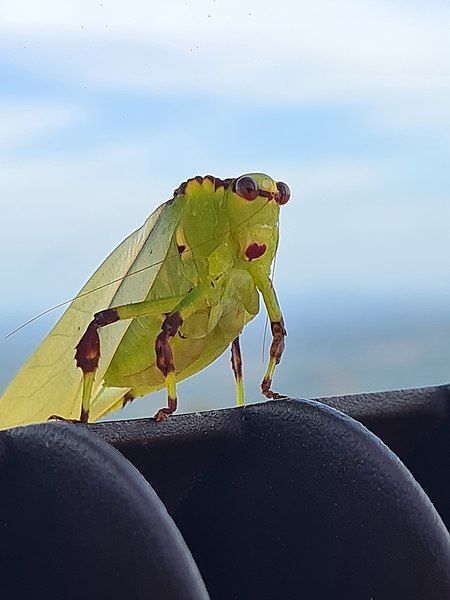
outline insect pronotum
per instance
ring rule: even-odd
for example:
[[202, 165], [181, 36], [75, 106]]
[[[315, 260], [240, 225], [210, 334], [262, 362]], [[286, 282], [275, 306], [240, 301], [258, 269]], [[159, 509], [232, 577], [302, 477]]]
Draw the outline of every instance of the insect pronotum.
[[230, 344], [238, 405], [244, 405], [244, 396], [239, 336], [244, 327], [258, 313], [261, 294], [271, 324], [272, 340], [267, 368], [261, 384], [262, 394], [273, 399], [280, 397], [271, 387], [273, 375], [284, 349], [285, 330], [281, 311], [270, 275], [279, 240], [279, 210], [290, 198], [289, 186], [263, 174], [255, 173], [223, 180], [210, 176], [191, 178], [175, 190], [173, 198], [156, 209], [143, 226], [124, 240], [99, 267], [72, 302], [53, 329], [24, 365], [0, 399], [0, 424], [2, 428], [42, 421], [55, 417], [83, 422], [94, 421], [124, 406], [135, 398], [164, 387], [167, 391], [167, 405], [156, 412], [155, 419], [163, 422], [177, 407], [176, 383], [203, 369], [221, 355]]

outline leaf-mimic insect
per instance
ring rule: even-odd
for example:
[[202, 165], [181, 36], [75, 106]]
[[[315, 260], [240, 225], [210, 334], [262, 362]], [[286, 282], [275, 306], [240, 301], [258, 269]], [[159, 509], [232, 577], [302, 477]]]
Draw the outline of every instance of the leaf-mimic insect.
[[48, 420], [52, 416], [84, 422], [94, 421], [124, 406], [135, 398], [164, 387], [167, 391], [167, 405], [155, 414], [157, 420], [165, 420], [177, 407], [176, 382], [190, 376], [203, 369], [223, 353], [230, 343], [238, 406], [244, 403], [239, 336], [244, 327], [258, 313], [261, 294], [270, 320], [272, 335], [269, 360], [261, 386], [262, 393], [269, 398], [279, 397], [271, 388], [273, 374], [284, 349], [285, 330], [282, 315], [270, 275], [279, 240], [279, 210], [290, 198], [289, 186], [262, 174], [248, 174], [237, 178], [222, 180], [211, 176], [191, 178], [176, 189], [172, 199], [160, 206], [141, 227], [122, 242], [101, 265], [75, 298], [53, 329], [24, 365], [0, 399], [0, 428]]

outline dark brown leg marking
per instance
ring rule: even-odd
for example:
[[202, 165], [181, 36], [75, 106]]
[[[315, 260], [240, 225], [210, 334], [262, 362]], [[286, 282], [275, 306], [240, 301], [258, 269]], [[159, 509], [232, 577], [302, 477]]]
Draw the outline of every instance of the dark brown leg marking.
[[[180, 313], [177, 312], [167, 315], [162, 325], [162, 329], [155, 342], [156, 362], [158, 368], [164, 376], [166, 378], [175, 371], [175, 367], [174, 363], [173, 354], [170, 344], [170, 339], [176, 335], [183, 322]], [[168, 406], [158, 410], [154, 417], [156, 421], [164, 421], [177, 409], [177, 398], [168, 395]]]
[[80, 417], [80, 422], [83, 423], [87, 423], [88, 421], [89, 415], [89, 411], [84, 409], [84, 408], [82, 405]]
[[160, 334], [156, 337], [155, 347], [157, 362], [157, 366], [164, 376], [166, 377], [169, 372], [174, 371], [173, 354], [169, 343], [169, 339], [175, 336], [181, 326], [183, 321], [179, 313], [177, 312], [167, 316], [163, 322]]
[[231, 347], [231, 361], [232, 367], [236, 380], [242, 380], [242, 359], [239, 340], [239, 337], [236, 337], [233, 341]]
[[[270, 365], [273, 365], [273, 369], [268, 369], [273, 372], [274, 366], [279, 364], [285, 347], [285, 342], [286, 330], [282, 321], [277, 322], [271, 322], [272, 340], [270, 351]], [[270, 399], [281, 399], [287, 397], [271, 390], [272, 378], [272, 373], [268, 378], [266, 375], [261, 384], [261, 390], [263, 395]]]
[[76, 347], [75, 358], [78, 367], [82, 369], [83, 373], [92, 372], [96, 370], [98, 366], [100, 355], [100, 340], [98, 330], [104, 326], [118, 321], [119, 317], [115, 309], [108, 309], [95, 314], [93, 319], [82, 337]]
[[131, 393], [132, 392], [127, 392], [124, 396], [123, 398], [122, 407], [123, 408], [128, 404], [132, 402], [135, 398]]

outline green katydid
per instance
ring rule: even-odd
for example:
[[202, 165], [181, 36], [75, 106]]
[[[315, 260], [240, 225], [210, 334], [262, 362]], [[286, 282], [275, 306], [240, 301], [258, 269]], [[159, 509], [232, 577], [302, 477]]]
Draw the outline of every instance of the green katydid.
[[283, 352], [285, 332], [282, 315], [270, 275], [279, 240], [279, 208], [290, 199], [289, 187], [263, 174], [251, 174], [223, 180], [211, 176], [191, 178], [174, 191], [173, 198], [159, 207], [140, 228], [123, 241], [101, 265], [75, 298], [53, 329], [21, 369], [0, 399], [0, 428], [44, 421], [54, 416], [68, 420], [93, 421], [121, 408], [135, 398], [166, 387], [168, 405], [155, 413], [156, 420], [165, 420], [177, 407], [176, 382], [199, 372], [223, 353], [230, 344], [238, 405], [243, 405], [244, 397], [239, 336], [244, 327], [259, 311], [259, 294], [263, 299], [271, 325], [272, 337], [269, 361], [261, 386], [262, 393], [269, 398], [280, 397], [271, 388], [273, 374]]

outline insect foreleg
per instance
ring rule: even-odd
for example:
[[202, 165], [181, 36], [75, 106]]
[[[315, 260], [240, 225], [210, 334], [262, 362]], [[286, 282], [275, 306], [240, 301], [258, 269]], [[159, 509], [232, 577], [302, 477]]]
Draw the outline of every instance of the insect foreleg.
[[255, 282], [262, 295], [268, 314], [271, 323], [272, 339], [269, 361], [261, 386], [262, 393], [269, 399], [280, 399], [286, 397], [271, 390], [272, 379], [277, 364], [279, 364], [285, 345], [284, 341], [286, 334], [283, 318], [276, 294], [271, 280], [268, 278], [258, 279]]
[[162, 314], [170, 310], [186, 296], [178, 295], [155, 300], [150, 300], [137, 303], [123, 305], [101, 311], [95, 314], [85, 333], [76, 347], [75, 357], [77, 364], [83, 371], [83, 383], [82, 402], [80, 418], [80, 422], [88, 422], [90, 404], [95, 376], [98, 367], [100, 356], [100, 342], [99, 329], [121, 320], [130, 319], [151, 314]]
[[239, 340], [239, 336], [233, 340], [231, 347], [231, 352], [232, 356], [231, 358], [232, 368], [235, 376], [236, 384], [236, 398], [237, 406], [244, 406], [244, 392], [242, 374], [242, 360]]

